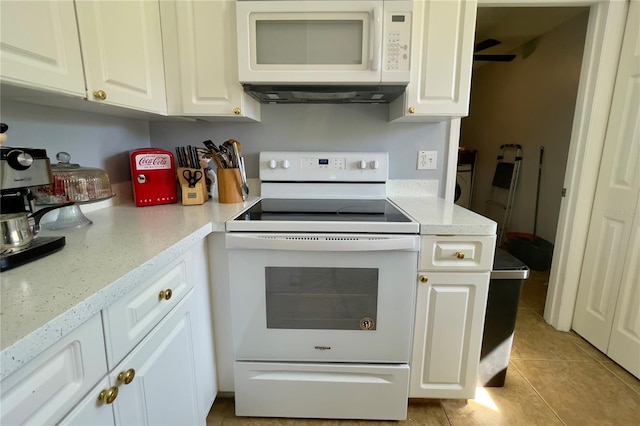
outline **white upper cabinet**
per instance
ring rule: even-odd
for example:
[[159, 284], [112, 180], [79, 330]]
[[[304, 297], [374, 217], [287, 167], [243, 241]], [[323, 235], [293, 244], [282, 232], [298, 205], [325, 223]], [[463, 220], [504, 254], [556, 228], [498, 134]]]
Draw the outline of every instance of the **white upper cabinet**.
[[73, 1], [52, 0], [48, 1], [13, 1], [3, 0], [0, 6], [0, 75], [3, 83], [45, 91], [80, 96], [84, 96], [85, 90], [82, 62]]
[[216, 119], [242, 118], [256, 121], [260, 120], [260, 104], [245, 93], [238, 79], [235, 4], [234, 0], [204, 1], [182, 0], [184, 1], [161, 1], [161, 8], [169, 111], [169, 115], [196, 116], [205, 119]]
[[78, 25], [84, 61], [88, 100], [144, 111], [162, 114], [167, 113], [159, 3], [155, 1], [77, 1], [76, 6], [78, 18]]
[[412, 51], [411, 78], [404, 97], [400, 97], [390, 104], [389, 115], [390, 121], [439, 121], [468, 115], [477, 1], [473, 0], [415, 0], [414, 4], [412, 42]]

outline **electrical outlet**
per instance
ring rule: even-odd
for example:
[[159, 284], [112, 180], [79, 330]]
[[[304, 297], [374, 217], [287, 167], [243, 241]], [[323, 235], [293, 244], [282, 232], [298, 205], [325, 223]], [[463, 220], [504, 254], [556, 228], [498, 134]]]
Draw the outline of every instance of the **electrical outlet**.
[[437, 169], [437, 151], [418, 151], [417, 168], [418, 170], [433, 169]]

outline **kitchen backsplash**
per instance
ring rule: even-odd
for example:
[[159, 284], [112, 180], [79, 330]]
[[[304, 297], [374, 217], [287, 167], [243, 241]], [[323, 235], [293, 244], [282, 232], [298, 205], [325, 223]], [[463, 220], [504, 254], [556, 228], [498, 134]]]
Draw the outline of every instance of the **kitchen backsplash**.
[[[211, 139], [218, 144], [230, 138], [241, 140], [249, 177], [257, 178], [258, 152], [269, 150], [335, 151], [389, 151], [390, 161], [390, 179], [418, 179], [441, 180], [444, 175], [442, 164], [445, 154], [448, 123], [388, 123], [388, 105], [322, 105], [272, 105], [261, 105], [262, 123], [206, 122], [150, 122], [150, 136], [152, 146], [169, 150], [180, 145], [201, 145], [202, 140]], [[438, 170], [416, 170], [418, 150], [432, 150], [438, 152]]]
[[[262, 122], [256, 123], [187, 121], [183, 122], [142, 121], [106, 115], [68, 110], [20, 102], [2, 101], [0, 119], [9, 125], [7, 145], [45, 148], [53, 163], [57, 152], [66, 151], [72, 155], [72, 162], [87, 166], [103, 168], [109, 174], [112, 184], [130, 181], [129, 150], [151, 146], [174, 151], [174, 146], [195, 145], [200, 146], [203, 140], [211, 139], [219, 143], [231, 138], [241, 141], [249, 178], [257, 179], [257, 164], [259, 152], [267, 150], [349, 151], [387, 151], [390, 157], [389, 179], [399, 182], [393, 187], [400, 192], [442, 192], [444, 172], [443, 161], [446, 157], [447, 123], [391, 123], [387, 121], [388, 109], [387, 105], [262, 105]], [[418, 150], [432, 150], [438, 152], [438, 168], [434, 170], [416, 170]]]
[[101, 168], [108, 172], [111, 183], [130, 181], [130, 171], [128, 151], [138, 148], [150, 146], [149, 129], [148, 122], [105, 115], [2, 100], [0, 121], [9, 125], [7, 146], [16, 146], [44, 148], [53, 163], [57, 163], [56, 152], [67, 151], [71, 156], [71, 162], [84, 166]]

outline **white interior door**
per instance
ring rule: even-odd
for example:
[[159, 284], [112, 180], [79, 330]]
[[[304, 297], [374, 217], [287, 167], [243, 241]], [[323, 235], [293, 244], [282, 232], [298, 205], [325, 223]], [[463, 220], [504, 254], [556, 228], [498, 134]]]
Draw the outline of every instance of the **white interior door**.
[[623, 275], [608, 348], [608, 356], [640, 379], [640, 261], [640, 217], [637, 213], [640, 209], [640, 200], [635, 210], [636, 214], [634, 222], [630, 244], [627, 253], [627, 263]]
[[573, 323], [573, 329], [634, 374], [640, 375], [640, 323], [637, 308], [640, 304], [640, 283], [637, 262], [640, 248], [638, 226], [639, 221], [638, 202], [640, 191], [640, 128], [638, 119], [640, 112], [640, 0], [632, 0], [630, 5], [611, 111], [592, 213]]

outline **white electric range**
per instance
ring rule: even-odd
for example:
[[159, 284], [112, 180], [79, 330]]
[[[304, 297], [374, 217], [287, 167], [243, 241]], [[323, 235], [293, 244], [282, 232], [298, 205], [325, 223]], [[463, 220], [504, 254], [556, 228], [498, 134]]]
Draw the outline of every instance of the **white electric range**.
[[389, 164], [387, 152], [261, 152], [260, 157], [261, 200], [227, 223], [226, 246], [228, 250], [234, 351], [236, 414], [240, 416], [335, 418], [398, 420], [406, 418], [409, 380], [409, 363], [414, 314], [419, 243], [419, 225], [385, 198]]

